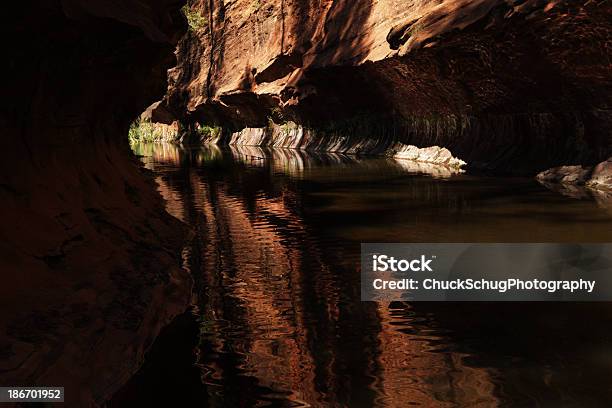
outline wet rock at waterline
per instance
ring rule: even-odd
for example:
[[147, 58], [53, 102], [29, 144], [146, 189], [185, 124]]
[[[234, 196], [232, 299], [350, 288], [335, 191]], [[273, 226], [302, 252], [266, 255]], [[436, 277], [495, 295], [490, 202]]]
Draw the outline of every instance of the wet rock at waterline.
[[548, 184], [575, 185], [585, 185], [590, 188], [602, 190], [612, 190], [612, 157], [607, 160], [598, 164], [593, 167], [585, 167], [577, 165], [573, 166], [562, 166], [549, 169], [538, 174], [535, 178], [540, 182]]
[[[317, 159], [322, 163], [328, 165], [366, 163], [367, 158], [354, 155], [346, 155], [342, 153], [318, 152], [307, 150], [262, 147], [236, 144], [229, 146], [229, 150], [235, 160], [253, 167], [260, 167], [269, 166], [276, 172], [294, 175], [300, 175]], [[447, 178], [464, 172], [460, 168], [450, 166], [394, 157], [386, 160], [385, 164], [391, 168], [395, 165], [405, 173], [414, 174], [425, 174], [434, 178]], [[210, 149], [220, 156], [222, 151], [216, 146], [208, 144], [206, 149]]]
[[401, 161], [410, 161], [428, 165], [428, 169], [438, 166], [449, 168], [447, 170], [441, 169], [441, 174], [451, 174], [461, 172], [461, 168], [466, 165], [464, 161], [453, 156], [448, 149], [435, 146], [421, 148], [411, 145], [406, 145], [389, 137], [377, 138], [357, 133], [347, 134], [335, 132], [331, 130], [324, 131], [304, 127], [291, 122], [283, 125], [271, 123], [266, 127], [260, 128], [246, 128], [231, 134], [228, 139], [219, 135], [204, 141], [208, 143], [233, 146], [246, 146], [269, 147], [303, 150], [314, 152], [339, 153], [350, 155], [364, 155], [392, 157]]
[[400, 144], [396, 148], [396, 152], [392, 157], [399, 159], [405, 159], [424, 163], [442, 165], [457, 169], [459, 169], [466, 164], [464, 161], [458, 158], [454, 157], [448, 149], [437, 146], [433, 146], [425, 148], [420, 148], [410, 145], [407, 146]]
[[578, 165], [573, 166], [563, 166], [549, 169], [540, 173], [535, 177], [542, 182], [554, 184], [554, 183], [574, 185], [584, 185], [589, 179], [592, 172], [592, 167], [585, 167]]
[[602, 206], [612, 208], [612, 158], [600, 163], [593, 167], [573, 166], [563, 166], [550, 169], [540, 173], [535, 177], [541, 184], [552, 190], [573, 198], [593, 198]]
[[598, 164], [593, 170], [589, 180], [587, 182], [587, 186], [597, 189], [602, 189], [612, 190], [612, 157], [606, 161]]

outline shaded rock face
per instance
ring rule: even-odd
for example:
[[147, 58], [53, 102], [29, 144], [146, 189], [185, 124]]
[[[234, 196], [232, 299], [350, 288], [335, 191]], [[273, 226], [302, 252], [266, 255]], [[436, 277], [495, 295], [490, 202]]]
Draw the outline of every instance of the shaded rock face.
[[0, 293], [0, 383], [6, 385], [63, 385], [68, 406], [99, 406], [135, 371], [160, 328], [187, 306], [191, 283], [189, 275], [180, 267], [180, 252], [186, 232], [182, 224], [166, 213], [153, 181], [143, 176], [140, 166], [128, 148], [127, 133], [130, 121], [162, 95], [166, 87], [166, 71], [176, 62], [172, 51], [187, 27], [178, 2], [171, 0], [113, 2], [102, 0], [32, 1], [9, 7], [2, 29], [7, 42], [3, 66], [4, 83], [0, 109], [3, 155], [0, 165], [0, 268], [2, 275]]
[[163, 104], [180, 120], [219, 124], [235, 131], [245, 127], [265, 127], [269, 117], [279, 124], [290, 120], [315, 130], [352, 122], [359, 128], [367, 117], [370, 123], [357, 137], [390, 139], [418, 147], [444, 146], [473, 166], [515, 172], [532, 172], [567, 163], [593, 164], [607, 158], [612, 151], [610, 98], [612, 77], [609, 67], [609, 41], [612, 32], [611, 5], [606, 2], [559, 0], [550, 1], [528, 0], [359, 1], [239, 0], [233, 2], [192, 0], [189, 5], [207, 19], [207, 26], [190, 33], [178, 46], [179, 67], [172, 72], [168, 92]]

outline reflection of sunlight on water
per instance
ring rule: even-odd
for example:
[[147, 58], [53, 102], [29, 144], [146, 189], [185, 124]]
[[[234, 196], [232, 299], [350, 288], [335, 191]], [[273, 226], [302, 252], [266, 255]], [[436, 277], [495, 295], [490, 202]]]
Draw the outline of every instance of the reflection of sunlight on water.
[[165, 201], [166, 205], [166, 210], [173, 216], [184, 222], [187, 222], [184, 212], [183, 204], [182, 199], [179, 192], [171, 188], [164, 182], [162, 177], [156, 177], [155, 179], [158, 186], [158, 190]]
[[589, 188], [583, 185], [579, 185], [558, 183], [552, 183], [540, 180], [539, 181], [542, 185], [551, 190], [570, 198], [579, 199], [594, 199], [600, 207], [607, 210], [612, 214], [612, 191], [608, 190]]
[[418, 162], [410, 160], [402, 159], [393, 159], [397, 164], [408, 173], [422, 174], [426, 174], [436, 178], [446, 178], [450, 177], [454, 175], [463, 173], [463, 171], [459, 169], [451, 167], [446, 166], [427, 163]]
[[[236, 145], [229, 147], [231, 154], [236, 161], [242, 162], [250, 166], [263, 167], [268, 166], [272, 168], [274, 172], [295, 176], [299, 176], [312, 167], [323, 164], [329, 165], [352, 164], [363, 161], [367, 165], [370, 160], [361, 160], [355, 156], [348, 156], [343, 154], [329, 153], [323, 154], [283, 148], [272, 149], [253, 146]], [[407, 173], [428, 175], [438, 178], [447, 178], [463, 172], [462, 170], [446, 166], [420, 162], [405, 159], [396, 158], [392, 159], [378, 159], [385, 162], [386, 167], [395, 165], [399, 169]]]
[[[312, 405], [337, 403], [340, 398], [334, 391], [351, 373], [337, 373], [336, 359], [349, 358], [332, 355], [331, 361], [321, 356], [309, 344], [319, 329], [316, 324], [325, 322], [332, 327], [341, 324], [342, 319], [361, 319], [350, 310], [358, 299], [342, 299], [343, 280], [333, 272], [333, 265], [327, 264], [318, 247], [319, 243], [309, 240], [303, 221], [284, 204], [286, 192], [277, 197], [270, 197], [262, 193], [256, 195], [248, 208], [241, 198], [231, 196], [225, 187], [217, 186], [214, 192], [195, 177], [191, 179], [195, 197], [195, 205], [205, 217], [206, 244], [203, 253], [205, 277], [204, 286], [209, 302], [201, 308], [213, 325], [208, 327], [206, 337], [216, 357], [230, 352], [237, 357], [237, 367], [243, 374], [256, 379], [259, 386], [269, 390], [265, 394], [267, 398], [307, 402]], [[376, 376], [379, 397], [374, 397], [391, 407], [408, 401], [431, 405], [437, 401], [436, 393], [448, 387], [473, 388], [480, 392], [466, 396], [443, 395], [442, 400], [468, 402], [493, 388], [490, 383], [480, 384], [488, 378], [486, 372], [477, 375], [478, 369], [463, 369], [460, 355], [447, 356], [429, 352], [428, 340], [442, 340], [433, 334], [426, 338], [405, 335], [398, 330], [410, 326], [410, 322], [392, 317], [387, 306], [380, 306], [378, 313], [384, 326], [378, 335], [378, 351], [361, 368], [362, 372], [352, 375]], [[326, 353], [333, 353], [337, 347], [351, 348], [350, 344], [356, 342], [351, 352], [358, 354], [375, 344], [361, 345], [360, 336], [371, 334], [355, 332], [342, 334], [343, 342], [337, 343], [337, 337], [323, 339]], [[201, 362], [211, 370], [205, 380], [212, 387], [225, 387], [227, 367], [216, 358], [204, 354]], [[324, 307], [318, 316], [309, 316], [302, 304], [315, 300], [323, 302]], [[315, 275], [314, 287], [305, 290], [302, 285], [305, 273]], [[325, 391], [318, 389], [315, 376], [317, 368], [326, 384]], [[233, 303], [232, 311], [227, 310], [227, 302]], [[450, 369], [454, 372], [454, 377], [447, 376]], [[380, 371], [375, 374], [374, 366], [379, 366]], [[372, 386], [364, 379], [364, 386]]]
[[249, 146], [238, 145], [229, 147], [232, 156], [236, 161], [244, 163], [250, 166], [263, 167], [270, 167], [274, 173], [280, 173], [297, 177], [301, 176], [303, 173], [314, 166], [325, 164], [330, 165], [346, 163], [354, 163], [356, 159], [346, 155], [330, 153], [324, 154], [311, 153], [293, 149], [265, 149], [254, 146]]
[[[472, 355], [452, 349], [456, 346], [448, 333], [438, 328], [433, 320], [414, 311], [410, 305], [361, 302], [359, 286], [359, 242], [386, 240], [390, 242], [474, 240], [551, 239], [562, 231], [568, 239], [602, 236], [608, 231], [600, 215], [589, 212], [588, 202], [572, 207], [554, 207], [557, 201], [547, 195], [551, 210], [566, 211], [561, 221], [529, 215], [541, 205], [543, 191], [534, 204], [525, 196], [504, 196], [506, 190], [516, 192], [506, 179], [500, 186], [482, 183], [474, 190], [466, 177], [457, 186], [449, 180], [437, 180], [413, 173], [433, 173], [389, 159], [360, 159], [339, 155], [314, 155], [287, 149], [269, 151], [244, 146], [227, 151], [210, 146], [187, 151], [171, 144], [153, 148], [142, 146], [139, 152], [150, 153], [144, 160], [154, 172], [169, 212], [189, 224], [197, 234], [192, 256], [199, 258], [200, 270], [193, 270], [201, 325], [198, 365], [212, 406], [260, 406], [264, 405], [359, 406], [496, 406], [504, 385], [501, 372], [506, 360], [490, 368], [467, 365]], [[519, 382], [514, 389], [540, 390]]]
[[194, 164], [200, 165], [207, 162], [219, 159], [222, 157], [221, 149], [215, 145], [206, 145], [196, 149], [190, 150], [188, 154], [184, 147], [177, 144], [169, 143], [152, 143], [139, 142], [131, 144], [132, 149], [136, 155], [143, 156], [143, 162], [147, 165], [154, 163], [163, 163], [166, 165], [171, 165], [178, 166], [186, 160], [193, 160]]
[[[225, 147], [226, 153], [232, 157], [234, 161], [242, 163], [250, 167], [269, 168], [275, 173], [280, 173], [296, 177], [301, 176], [310, 169], [323, 165], [329, 166], [345, 164], [349, 165], [359, 163], [369, 168], [378, 165], [386, 170], [395, 167], [397, 171], [413, 174], [422, 174], [440, 178], [448, 178], [463, 171], [446, 166], [424, 163], [403, 159], [379, 159], [375, 162], [370, 159], [362, 160], [355, 156], [349, 156], [342, 154], [330, 153], [324, 154], [284, 148], [274, 149], [251, 146], [236, 145]], [[144, 156], [144, 163], [160, 162], [177, 166], [189, 159], [195, 165], [202, 165], [210, 161], [220, 160], [224, 157], [224, 153], [217, 145], [206, 145], [187, 151], [179, 145], [167, 143], [140, 143], [131, 145], [137, 155]]]
[[378, 303], [378, 310], [382, 326], [379, 336], [381, 354], [379, 358], [382, 372], [380, 382], [380, 400], [384, 406], [398, 407], [403, 406], [409, 401], [424, 406], [497, 406], [499, 402], [494, 394], [495, 388], [488, 369], [472, 368], [465, 365], [462, 360], [468, 355], [456, 352], [438, 353], [430, 343], [436, 342], [444, 347], [443, 337], [433, 331], [429, 335], [425, 330], [415, 333], [415, 323], [410, 316], [414, 314], [407, 305], [400, 304], [394, 307], [386, 303]]
[[[248, 197], [236, 195], [231, 184], [209, 178], [192, 167], [183, 168], [186, 178], [170, 175], [181, 170], [175, 168], [189, 162], [196, 165], [219, 159], [220, 151], [213, 149], [199, 149], [189, 155], [174, 146], [165, 146], [147, 158], [148, 165], [157, 170], [159, 187], [171, 213], [196, 228], [201, 238], [202, 279], [199, 309], [202, 316], [202, 348], [199, 364], [203, 367], [203, 380], [214, 394], [224, 395], [224, 402], [233, 401], [227, 390], [240, 385], [235, 376], [254, 379], [259, 390], [251, 390], [265, 400], [282, 400], [305, 405], [380, 405], [391, 406], [411, 402], [431, 405], [441, 399], [435, 395], [451, 384], [444, 374], [450, 370], [463, 372], [461, 358], [451, 359], [429, 351], [428, 339], [443, 339], [432, 334], [427, 338], [402, 334], [401, 329], [411, 326], [408, 320], [391, 316], [389, 307], [360, 303], [354, 281], [343, 275], [359, 276], [354, 263], [343, 265], [331, 263], [325, 253], [346, 250], [333, 240], [311, 235], [293, 206], [300, 199], [291, 190], [283, 189], [270, 193], [256, 189]], [[249, 167], [270, 168], [271, 172], [299, 176], [324, 163], [339, 166], [356, 163], [355, 159], [340, 155], [310, 156], [302, 152], [285, 149], [269, 152], [256, 148], [242, 147], [230, 150], [231, 158]], [[369, 171], [394, 166], [391, 159], [377, 163], [364, 163]], [[466, 376], [462, 381], [487, 378], [486, 372], [477, 376]], [[351, 383], [362, 390], [345, 391]], [[190, 204], [186, 204], [184, 193], [190, 191]], [[443, 395], [442, 400], [453, 401], [453, 396]], [[236, 393], [248, 391], [236, 388]], [[346, 292], [347, 283], [353, 288]], [[365, 394], [363, 402], [357, 397]]]
[[[277, 393], [284, 398], [295, 401], [316, 401], [314, 393], [312, 360], [299, 340], [305, 338], [305, 328], [300, 323], [300, 315], [294, 311], [293, 302], [300, 298], [300, 288], [295, 280], [299, 280], [300, 260], [297, 246], [286, 241], [282, 236], [290, 234], [296, 238], [304, 234], [299, 220], [289, 213], [278, 202], [268, 201], [263, 197], [255, 198], [254, 213], [261, 215], [254, 219], [240, 201], [220, 189], [213, 193], [207, 190], [206, 185], [193, 179], [197, 193], [195, 203], [205, 216], [207, 242], [203, 254], [207, 279], [204, 285], [208, 294], [209, 303], [202, 310], [207, 310], [213, 324], [207, 339], [216, 355], [227, 353], [228, 344], [239, 360], [238, 367], [244, 374], [257, 379], [258, 385], [269, 389], [270, 394]], [[223, 387], [225, 366], [206, 355], [202, 363], [212, 368], [211, 377], [205, 380], [213, 387]], [[275, 221], [284, 223], [283, 234], [265, 217], [275, 217]], [[234, 303], [234, 311], [227, 314], [222, 305], [228, 301]], [[210, 194], [214, 194], [215, 208], [211, 204]]]

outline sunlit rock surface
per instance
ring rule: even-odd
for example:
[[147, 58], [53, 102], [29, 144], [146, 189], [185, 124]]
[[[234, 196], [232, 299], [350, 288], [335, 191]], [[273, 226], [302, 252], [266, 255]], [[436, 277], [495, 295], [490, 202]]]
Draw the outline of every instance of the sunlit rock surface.
[[404, 159], [419, 162], [431, 164], [447, 166], [453, 168], [458, 169], [465, 165], [466, 163], [460, 159], [453, 157], [451, 152], [447, 149], [436, 146], [432, 146], [424, 148], [420, 148], [410, 145], [399, 145], [393, 157], [399, 159]]
[[612, 74], [609, 68], [609, 40], [612, 30], [610, 3], [581, 0], [477, 0], [407, 1], [380, 0], [313, 2], [298, 0], [239, 0], [232, 2], [189, 1], [191, 10], [200, 14], [207, 24], [194, 28], [178, 47], [179, 66], [172, 71], [168, 92], [161, 105], [182, 121], [220, 124], [232, 131], [266, 127], [270, 118], [279, 124], [292, 121], [316, 132], [316, 138], [329, 130], [366, 145], [373, 139], [420, 147], [443, 146], [473, 167], [532, 174], [544, 169], [569, 163], [593, 165], [607, 158], [612, 151], [612, 141], [609, 136]]
[[238, 149], [249, 147], [256, 147], [294, 149], [315, 152], [337, 153], [347, 155], [375, 155], [393, 157], [399, 160], [403, 160], [447, 167], [456, 173], [466, 163], [460, 159], [453, 156], [448, 149], [435, 146], [421, 148], [396, 142], [389, 138], [379, 138], [363, 137], [358, 134], [346, 134], [341, 132], [327, 131], [319, 131], [291, 123], [279, 125], [273, 123], [263, 128], [246, 128], [231, 134], [229, 138], [217, 137], [204, 141], [213, 144], [227, 144]]

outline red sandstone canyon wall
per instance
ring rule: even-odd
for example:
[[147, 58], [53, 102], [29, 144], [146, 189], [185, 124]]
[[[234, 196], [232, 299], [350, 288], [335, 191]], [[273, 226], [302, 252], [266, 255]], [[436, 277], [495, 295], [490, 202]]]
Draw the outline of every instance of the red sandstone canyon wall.
[[359, 1], [234, 0], [189, 1], [190, 10], [201, 17], [200, 24], [178, 45], [178, 67], [172, 71], [168, 92], [156, 115], [167, 120], [169, 112], [182, 121], [221, 125], [233, 132], [246, 127], [266, 127], [270, 119], [279, 124], [291, 121], [319, 132], [322, 140], [335, 132], [358, 138], [384, 139], [420, 146], [442, 145], [473, 166], [517, 172], [532, 172], [556, 165], [570, 163], [593, 163], [606, 159], [612, 152], [610, 101], [612, 78], [610, 66], [611, 6], [606, 2], [563, 0], [517, 0]]
[[181, 267], [180, 253], [186, 234], [185, 226], [165, 212], [154, 182], [143, 176], [139, 163], [129, 150], [126, 134], [131, 120], [165, 92], [167, 70], [175, 63], [174, 48], [188, 26], [180, 12], [181, 3], [173, 0], [139, 1], [107, 1], [51, 1], [25, 2], [7, 7], [2, 29], [5, 40], [0, 121], [3, 158], [0, 162], [0, 310], [0, 383], [14, 386], [50, 385], [65, 386], [67, 406], [100, 406], [139, 367], [146, 351], [162, 326], [188, 306], [191, 277]]

